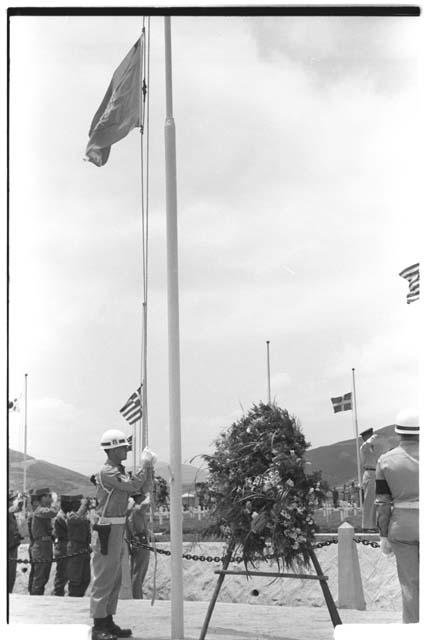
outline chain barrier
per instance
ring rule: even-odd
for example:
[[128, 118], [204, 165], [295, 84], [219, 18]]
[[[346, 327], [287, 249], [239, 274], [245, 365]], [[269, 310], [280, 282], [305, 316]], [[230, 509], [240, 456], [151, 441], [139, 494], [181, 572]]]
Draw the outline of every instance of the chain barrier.
[[32, 560], [25, 558], [26, 559], [16, 558], [12, 558], [8, 557], [8, 561], [15, 562], [18, 564], [39, 564], [56, 563], [61, 560], [73, 557], [86, 555], [90, 555], [90, 551], [81, 551], [79, 552], [74, 552], [74, 553], [47, 560], [40, 561], [36, 560]]
[[358, 538], [354, 537], [353, 539], [357, 544], [361, 544], [360, 543], [366, 546], [370, 546], [374, 548], [379, 548], [380, 546], [379, 542], [367, 540], [362, 538]]

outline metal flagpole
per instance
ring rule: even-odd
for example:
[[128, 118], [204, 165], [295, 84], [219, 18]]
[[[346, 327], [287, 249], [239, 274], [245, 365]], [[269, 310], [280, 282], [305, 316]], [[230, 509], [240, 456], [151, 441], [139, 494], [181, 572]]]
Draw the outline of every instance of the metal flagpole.
[[355, 377], [355, 370], [356, 369], [352, 368], [353, 394], [353, 399], [352, 406], [354, 426], [356, 438], [357, 471], [358, 475], [359, 493], [360, 507], [363, 508], [361, 477], [360, 453], [359, 446], [358, 422], [357, 415], [357, 404], [356, 400]]
[[[27, 481], [27, 468], [26, 470], [27, 462], [27, 389], [28, 375], [26, 372], [25, 377], [25, 404], [24, 427], [24, 448], [23, 471], [23, 494], [26, 495]], [[23, 503], [25, 505], [25, 499]]]
[[267, 348], [267, 374], [268, 394], [268, 404], [271, 405], [271, 395], [270, 374], [270, 360], [269, 347], [270, 341], [266, 340]]
[[171, 640], [180, 640], [184, 638], [183, 601], [182, 535], [181, 432], [180, 407], [180, 367], [179, 320], [178, 259], [177, 224], [176, 152], [176, 139], [175, 122], [173, 116], [172, 86], [171, 16], [164, 16], [165, 34], [166, 113], [165, 128], [166, 203], [167, 247], [167, 285], [168, 307], [169, 383], [169, 418], [171, 479], [170, 484], [170, 524], [172, 592], [171, 597]]

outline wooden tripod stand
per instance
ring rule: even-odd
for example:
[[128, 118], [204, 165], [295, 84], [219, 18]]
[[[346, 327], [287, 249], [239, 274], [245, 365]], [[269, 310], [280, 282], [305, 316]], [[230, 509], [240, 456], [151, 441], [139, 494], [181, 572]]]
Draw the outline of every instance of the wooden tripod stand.
[[327, 583], [328, 577], [324, 575], [321, 568], [313, 548], [309, 548], [309, 555], [317, 575], [309, 574], [287, 573], [282, 573], [254, 571], [242, 571], [228, 570], [235, 544], [233, 542], [229, 545], [227, 553], [223, 560], [223, 564], [222, 569], [214, 572], [218, 575], [217, 583], [211, 599], [201, 631], [199, 640], [205, 640], [210, 620], [221, 588], [226, 575], [244, 575], [266, 577], [276, 577], [315, 580], [319, 581], [329, 613], [332, 623], [334, 627], [342, 623], [334, 601]]

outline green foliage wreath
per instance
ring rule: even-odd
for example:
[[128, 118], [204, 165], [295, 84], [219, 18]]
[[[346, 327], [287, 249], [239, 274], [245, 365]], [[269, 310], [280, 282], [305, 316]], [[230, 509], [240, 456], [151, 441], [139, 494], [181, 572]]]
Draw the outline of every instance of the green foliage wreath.
[[304, 454], [309, 445], [306, 441], [297, 418], [274, 404], [268, 405], [255, 405], [216, 440], [216, 449], [213, 455], [204, 456], [209, 468], [209, 489], [212, 501], [213, 533], [222, 533], [229, 543], [234, 543], [246, 566], [260, 559], [273, 558], [286, 567], [301, 567], [309, 564], [309, 550], [316, 528], [313, 519], [313, 510], [316, 498], [320, 496], [319, 483], [314, 483], [314, 477], [306, 475], [304, 469]]

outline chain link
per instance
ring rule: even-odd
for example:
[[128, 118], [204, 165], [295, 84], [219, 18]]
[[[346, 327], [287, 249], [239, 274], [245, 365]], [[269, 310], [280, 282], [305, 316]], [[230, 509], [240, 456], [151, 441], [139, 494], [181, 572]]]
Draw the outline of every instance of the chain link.
[[361, 544], [360, 543], [366, 546], [370, 546], [374, 548], [379, 548], [380, 546], [379, 542], [367, 540], [362, 538], [358, 538], [354, 537], [353, 539], [357, 544]]
[[40, 564], [55, 563], [61, 560], [73, 557], [85, 555], [90, 555], [90, 551], [82, 551], [80, 552], [74, 552], [74, 553], [58, 557], [53, 559], [41, 561], [27, 559], [27, 558], [23, 559], [19, 558], [8, 558], [9, 561], [14, 562], [18, 564]]

